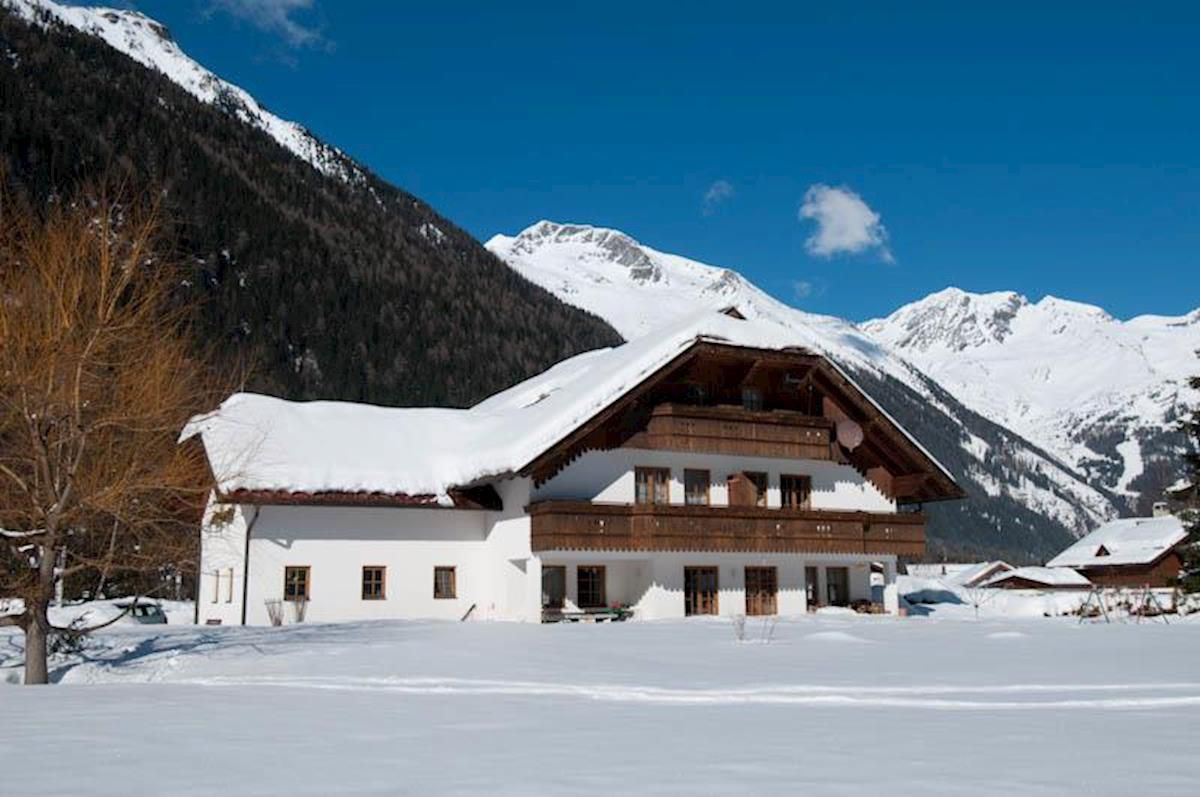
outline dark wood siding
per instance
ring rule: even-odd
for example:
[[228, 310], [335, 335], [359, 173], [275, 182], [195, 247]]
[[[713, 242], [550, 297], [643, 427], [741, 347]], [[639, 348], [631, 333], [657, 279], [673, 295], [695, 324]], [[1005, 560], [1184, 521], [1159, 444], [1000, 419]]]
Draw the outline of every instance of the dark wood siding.
[[591, 503], [584, 501], [546, 501], [530, 504], [533, 550], [598, 550], [813, 553], [873, 553], [919, 556], [924, 552], [924, 516], [916, 513], [883, 513], [781, 510], [752, 507], [705, 507], [678, 505], [636, 505]]
[[1166, 587], [1173, 586], [1182, 566], [1182, 562], [1177, 551], [1169, 551], [1150, 565], [1125, 565], [1076, 568], [1095, 585], [1105, 587], [1132, 588], [1149, 586], [1154, 587]]

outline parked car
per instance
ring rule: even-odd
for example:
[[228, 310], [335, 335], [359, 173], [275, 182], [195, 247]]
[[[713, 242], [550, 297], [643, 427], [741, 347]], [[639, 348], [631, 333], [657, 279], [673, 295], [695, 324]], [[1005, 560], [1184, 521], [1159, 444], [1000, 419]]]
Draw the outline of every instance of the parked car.
[[128, 611], [128, 617], [141, 624], [168, 624], [168, 619], [161, 605], [156, 602], [140, 601], [135, 602], [131, 600], [113, 603], [117, 608], [123, 611]]

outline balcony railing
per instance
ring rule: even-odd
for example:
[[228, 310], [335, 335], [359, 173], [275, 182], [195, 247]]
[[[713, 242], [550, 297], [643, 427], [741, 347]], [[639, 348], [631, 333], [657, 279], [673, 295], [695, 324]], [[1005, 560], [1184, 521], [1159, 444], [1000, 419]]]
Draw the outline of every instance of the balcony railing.
[[869, 553], [917, 556], [924, 554], [924, 516], [916, 513], [883, 513], [655, 504], [608, 504], [579, 501], [543, 501], [530, 504], [533, 550], [687, 551], [777, 553]]
[[833, 423], [826, 418], [779, 410], [758, 411], [729, 406], [699, 406], [664, 402], [654, 407], [644, 431], [634, 436], [626, 446], [710, 453], [829, 460]]

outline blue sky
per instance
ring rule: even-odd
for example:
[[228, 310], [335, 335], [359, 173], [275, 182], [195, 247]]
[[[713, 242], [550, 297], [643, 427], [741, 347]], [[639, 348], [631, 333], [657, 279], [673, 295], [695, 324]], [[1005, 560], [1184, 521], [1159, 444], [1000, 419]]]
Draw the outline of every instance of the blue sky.
[[133, 6], [166, 23], [187, 52], [285, 117], [300, 121], [386, 178], [423, 198], [483, 241], [495, 232], [513, 233], [541, 218], [616, 227], [657, 248], [736, 269], [789, 304], [857, 319], [872, 317], [951, 284], [971, 290], [1018, 290], [1036, 299], [1048, 294], [1099, 304], [1121, 318], [1146, 312], [1181, 314], [1199, 306], [1200, 228], [1200, 61], [1198, 4], [1126, 3], [653, 3], [426, 3], [313, 0], [138, 0]]

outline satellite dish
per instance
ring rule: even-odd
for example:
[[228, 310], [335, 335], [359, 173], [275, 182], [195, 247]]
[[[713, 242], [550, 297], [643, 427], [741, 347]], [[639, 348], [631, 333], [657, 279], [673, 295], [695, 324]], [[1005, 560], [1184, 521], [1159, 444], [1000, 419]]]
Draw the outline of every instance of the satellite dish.
[[863, 441], [863, 431], [861, 426], [857, 423], [849, 419], [845, 419], [838, 422], [836, 428], [838, 442], [848, 451], [852, 451], [860, 445]]

